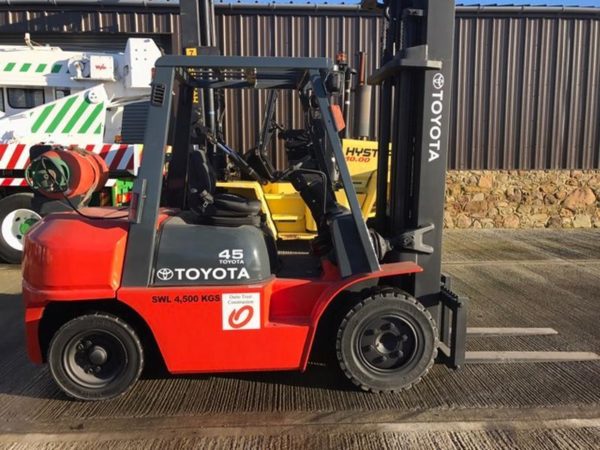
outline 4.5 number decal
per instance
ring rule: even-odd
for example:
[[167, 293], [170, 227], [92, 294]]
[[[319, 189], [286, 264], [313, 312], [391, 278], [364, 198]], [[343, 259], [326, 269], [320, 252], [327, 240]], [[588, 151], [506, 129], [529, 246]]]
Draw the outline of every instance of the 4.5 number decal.
[[244, 255], [243, 249], [233, 249], [231, 250], [228, 249], [221, 251], [218, 255], [219, 258], [224, 259], [243, 259]]
[[222, 251], [218, 255], [219, 263], [223, 265], [244, 265], [244, 249], [227, 249]]

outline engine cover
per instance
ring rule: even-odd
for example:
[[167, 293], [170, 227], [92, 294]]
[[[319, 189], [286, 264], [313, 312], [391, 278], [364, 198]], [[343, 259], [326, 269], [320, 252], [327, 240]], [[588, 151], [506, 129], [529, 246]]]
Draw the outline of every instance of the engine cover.
[[180, 217], [172, 217], [164, 222], [160, 234], [160, 239], [153, 276], [153, 284], [161, 286], [194, 285], [245, 285], [263, 281], [271, 277], [270, 261], [264, 234], [259, 228], [253, 226], [221, 227], [188, 223]]
[[45, 292], [45, 298], [75, 299], [96, 298], [113, 298], [120, 284], [127, 237], [129, 226], [125, 212], [112, 208], [83, 208], [81, 212], [95, 218], [89, 219], [80, 216], [73, 212], [62, 212], [49, 215], [32, 227], [25, 238], [23, 266], [23, 282], [31, 288]]

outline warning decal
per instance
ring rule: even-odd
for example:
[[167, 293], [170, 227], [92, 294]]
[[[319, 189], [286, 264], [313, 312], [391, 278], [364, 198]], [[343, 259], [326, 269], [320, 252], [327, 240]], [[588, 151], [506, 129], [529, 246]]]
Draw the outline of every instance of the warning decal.
[[222, 324], [223, 330], [260, 329], [261, 320], [260, 319], [260, 293], [231, 293], [222, 295]]

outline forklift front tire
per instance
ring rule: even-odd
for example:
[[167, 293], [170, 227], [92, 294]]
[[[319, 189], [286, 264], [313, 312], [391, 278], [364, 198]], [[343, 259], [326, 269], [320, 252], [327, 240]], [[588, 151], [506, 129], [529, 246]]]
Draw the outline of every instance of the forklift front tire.
[[365, 391], [378, 392], [399, 391], [408, 389], [421, 380], [427, 373], [433, 364], [436, 357], [438, 344], [436, 327], [430, 313], [415, 299], [400, 291], [392, 290], [384, 290], [360, 301], [346, 314], [338, 329], [336, 343], [336, 352], [339, 365], [346, 376], [356, 385]]
[[76, 399], [89, 401], [110, 399], [121, 395], [128, 391], [138, 379], [142, 371], [144, 363], [144, 355], [141, 341], [133, 329], [124, 321], [113, 315], [102, 313], [93, 313], [75, 318], [63, 325], [54, 335], [49, 345], [48, 360], [51, 374], [58, 386], [69, 396]]

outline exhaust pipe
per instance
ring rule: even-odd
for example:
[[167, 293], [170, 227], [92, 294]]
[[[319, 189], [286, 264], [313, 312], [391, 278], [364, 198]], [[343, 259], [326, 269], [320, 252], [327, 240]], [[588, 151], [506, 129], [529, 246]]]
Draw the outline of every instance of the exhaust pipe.
[[366, 53], [360, 50], [359, 55], [359, 62], [357, 94], [354, 127], [354, 135], [360, 139], [368, 140], [370, 136], [371, 122], [372, 87], [366, 83]]

